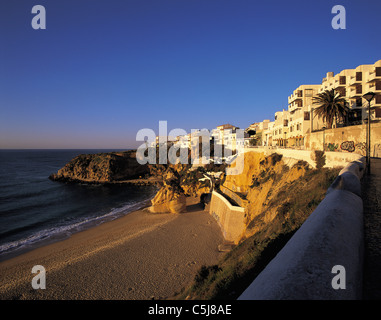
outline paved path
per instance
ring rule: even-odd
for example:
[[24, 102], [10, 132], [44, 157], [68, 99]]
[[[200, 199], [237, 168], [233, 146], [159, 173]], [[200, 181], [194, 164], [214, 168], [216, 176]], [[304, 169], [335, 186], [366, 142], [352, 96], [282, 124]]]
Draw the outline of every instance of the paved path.
[[362, 187], [364, 210], [365, 240], [364, 275], [363, 292], [363, 298], [368, 300], [381, 299], [381, 158], [371, 158], [371, 171], [370, 175], [364, 175]]

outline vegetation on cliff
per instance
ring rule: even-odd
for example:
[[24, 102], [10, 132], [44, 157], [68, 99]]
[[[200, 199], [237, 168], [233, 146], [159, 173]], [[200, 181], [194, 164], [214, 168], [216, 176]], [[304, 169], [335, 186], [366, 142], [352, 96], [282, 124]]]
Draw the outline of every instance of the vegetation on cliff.
[[[247, 229], [239, 245], [226, 254], [222, 260], [217, 265], [209, 266], [202, 266], [191, 285], [183, 290], [176, 298], [183, 299], [236, 299], [275, 256], [323, 199], [328, 188], [339, 173], [340, 169], [310, 169], [306, 162], [298, 161], [289, 167], [282, 161], [282, 157], [276, 154], [267, 157], [255, 155], [247, 160], [257, 164], [248, 169], [241, 176], [231, 177], [238, 188], [247, 193], [247, 197], [250, 201], [247, 217]], [[232, 183], [231, 179], [227, 184]]]

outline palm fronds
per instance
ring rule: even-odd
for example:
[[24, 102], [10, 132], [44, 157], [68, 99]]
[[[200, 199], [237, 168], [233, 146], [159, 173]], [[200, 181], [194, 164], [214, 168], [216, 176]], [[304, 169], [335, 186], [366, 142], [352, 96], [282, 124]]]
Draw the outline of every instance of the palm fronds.
[[349, 112], [348, 101], [338, 93], [336, 93], [334, 89], [330, 89], [332, 90], [327, 90], [313, 97], [313, 104], [319, 106], [315, 108], [315, 115], [321, 117], [327, 124], [327, 128], [332, 128], [333, 121], [344, 120]]

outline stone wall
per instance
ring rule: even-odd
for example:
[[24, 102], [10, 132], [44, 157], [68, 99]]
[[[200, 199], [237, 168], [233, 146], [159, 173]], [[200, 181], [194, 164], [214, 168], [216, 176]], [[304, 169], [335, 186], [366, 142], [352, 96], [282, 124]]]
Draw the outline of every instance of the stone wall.
[[[266, 156], [273, 153], [283, 154], [283, 161], [290, 167], [298, 161], [300, 160], [305, 161], [315, 168], [316, 164], [312, 157], [312, 150], [301, 150], [285, 148], [278, 148], [261, 147], [257, 148], [249, 148], [245, 149], [245, 153], [248, 152], [255, 152], [262, 153]], [[325, 167], [333, 168], [334, 167], [340, 167], [344, 166], [347, 162], [355, 161], [363, 157], [362, 155], [357, 153], [343, 152], [334, 152], [326, 151], [326, 163]]]
[[223, 185], [220, 185], [220, 191], [227, 196], [237, 203], [239, 207], [246, 208], [248, 205], [249, 201], [245, 199], [244, 199], [239, 195], [233, 191]]
[[[325, 149], [331, 151], [336, 151], [346, 153], [356, 153], [365, 156], [366, 154], [366, 146], [367, 124], [361, 124], [363, 125], [350, 126], [339, 128], [327, 129], [324, 131], [313, 132], [305, 135], [305, 148], [309, 150], [314, 149], [319, 150], [323, 150], [323, 140], [325, 143]], [[381, 122], [376, 123], [371, 123], [371, 157], [381, 157]]]
[[220, 194], [213, 190], [210, 206], [209, 213], [215, 218], [219, 225], [224, 236], [225, 240], [230, 241], [237, 245], [244, 232], [246, 227], [244, 222], [245, 214], [245, 209], [241, 207], [231, 205], [229, 201]]

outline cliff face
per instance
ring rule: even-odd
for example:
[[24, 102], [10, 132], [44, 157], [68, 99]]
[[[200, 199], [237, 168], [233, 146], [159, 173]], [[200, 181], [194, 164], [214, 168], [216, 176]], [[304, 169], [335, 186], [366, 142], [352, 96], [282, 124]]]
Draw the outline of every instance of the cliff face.
[[240, 175], [226, 177], [222, 184], [227, 188], [236, 192], [249, 202], [246, 208], [243, 230], [238, 246], [229, 251], [217, 265], [201, 268], [194, 283], [179, 296], [180, 298], [197, 299], [236, 299], [247, 286], [276, 255], [287, 242], [293, 234], [303, 223], [323, 199], [329, 187], [338, 174], [341, 168], [330, 169], [324, 168], [318, 170], [310, 168], [306, 162], [300, 161], [290, 161], [277, 154], [267, 156], [254, 152], [244, 154], [245, 167]]
[[156, 195], [152, 202], [151, 212], [158, 213], [168, 212], [175, 213], [186, 212], [186, 196], [198, 197], [200, 198], [202, 194], [210, 192], [211, 186], [210, 182], [204, 175], [205, 169], [200, 167], [194, 170], [188, 165], [169, 165], [163, 175], [163, 185]]
[[[285, 207], [291, 200], [294, 200], [296, 188], [300, 191], [301, 180], [307, 173], [312, 171], [307, 163], [303, 161], [297, 161], [291, 165], [287, 165], [281, 155], [275, 153], [265, 157], [262, 153], [250, 152], [245, 154], [244, 159], [244, 168], [242, 173], [238, 175], [227, 176], [223, 185], [243, 196], [249, 203], [246, 210], [246, 231], [244, 237], [248, 237], [255, 233], [267, 229], [268, 225], [275, 220], [283, 221], [283, 222], [295, 219], [293, 216], [294, 212], [290, 212]], [[298, 217], [302, 220], [306, 218], [306, 215], [302, 214]]]
[[136, 160], [136, 152], [133, 150], [130, 151], [106, 153], [90, 154], [82, 154], [74, 158], [56, 173], [51, 175], [50, 179], [58, 181], [72, 181], [96, 183], [102, 183], [133, 179], [138, 178], [150, 173], [150, 167], [147, 165], [140, 165]]
[[178, 213], [186, 210], [185, 200], [186, 196], [195, 196], [199, 197], [204, 193], [209, 193], [211, 185], [209, 180], [205, 179], [204, 175], [205, 169], [200, 167], [194, 170], [188, 165], [178, 164], [174, 165], [150, 164], [142, 165], [137, 162], [135, 149], [130, 151], [92, 154], [81, 154], [74, 158], [56, 173], [49, 177], [53, 181], [100, 183], [127, 182], [132, 180], [136, 183], [140, 183], [145, 178], [145, 183], [154, 183], [161, 187], [152, 202], [151, 212], [159, 213], [166, 212]]
[[155, 213], [180, 213], [186, 211], [186, 198], [183, 190], [180, 185], [179, 180], [180, 178], [178, 172], [171, 168], [168, 168], [163, 179], [163, 185], [156, 195], [153, 200], [151, 200], [152, 205], [150, 208], [150, 212]]

